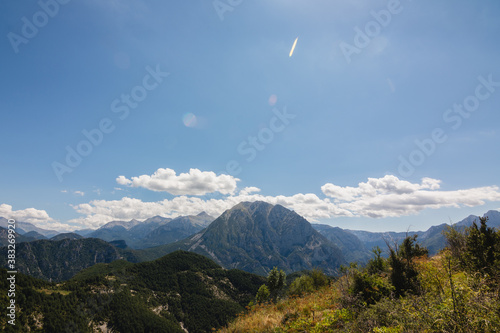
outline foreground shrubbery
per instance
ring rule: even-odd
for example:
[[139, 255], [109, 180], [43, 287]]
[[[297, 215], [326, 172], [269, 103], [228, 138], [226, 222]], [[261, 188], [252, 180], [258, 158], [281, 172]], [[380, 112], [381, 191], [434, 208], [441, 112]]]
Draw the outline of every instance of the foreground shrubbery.
[[450, 227], [446, 232], [448, 247], [436, 256], [428, 259], [426, 249], [419, 246], [416, 237], [408, 237], [400, 244], [389, 248], [389, 259], [382, 258], [380, 249], [374, 249], [375, 256], [363, 269], [355, 264], [343, 268], [341, 276], [330, 286], [324, 286], [315, 291], [312, 277], [307, 275], [299, 277], [290, 284], [288, 295], [303, 295], [285, 297], [273, 303], [252, 305], [247, 314], [241, 316], [222, 332], [500, 332], [500, 232], [488, 227], [486, 219], [481, 219], [480, 223], [461, 231]]

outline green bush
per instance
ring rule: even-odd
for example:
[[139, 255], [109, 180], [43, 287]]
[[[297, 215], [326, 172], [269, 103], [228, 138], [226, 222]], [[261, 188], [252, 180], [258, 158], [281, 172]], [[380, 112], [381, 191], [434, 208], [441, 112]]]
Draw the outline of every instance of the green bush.
[[276, 300], [278, 296], [286, 285], [285, 280], [286, 282], [286, 275], [284, 271], [283, 270], [279, 270], [277, 269], [279, 268], [275, 267], [268, 273], [267, 283], [270, 293], [272, 300]]
[[258, 303], [262, 303], [268, 301], [270, 297], [270, 292], [267, 286], [266, 285], [262, 285], [259, 289], [256, 295], [256, 302]]
[[375, 274], [385, 272], [387, 271], [387, 261], [381, 256], [382, 250], [377, 246], [371, 250], [374, 253], [375, 257], [368, 262], [366, 266], [367, 271], [371, 274]]
[[313, 286], [315, 290], [328, 285], [330, 282], [329, 278], [320, 270], [317, 269], [313, 269], [309, 274], [313, 281]]
[[480, 218], [480, 227], [475, 223], [468, 229], [468, 233], [466, 239], [466, 245], [464, 253], [464, 259], [465, 267], [471, 272], [476, 272], [493, 277], [499, 274], [500, 270], [499, 266], [500, 258], [500, 253], [499, 249], [500, 245], [500, 238], [493, 228], [488, 227], [486, 226], [487, 218]]
[[295, 279], [290, 286], [288, 292], [289, 295], [301, 295], [305, 293], [309, 293], [315, 290], [314, 285], [314, 280], [311, 276], [307, 275], [303, 275]]
[[411, 293], [415, 294], [419, 293], [420, 285], [418, 279], [418, 272], [414, 264], [414, 259], [428, 254], [428, 250], [425, 248], [420, 246], [416, 241], [417, 235], [407, 236], [403, 241], [397, 250], [390, 248], [390, 252], [389, 263], [392, 269], [390, 275], [391, 281], [395, 289], [396, 294], [400, 296], [406, 293]]
[[387, 280], [380, 276], [375, 274], [371, 274], [364, 272], [356, 271], [353, 276], [353, 282], [349, 290], [350, 295], [360, 296], [361, 300], [367, 304], [374, 304], [380, 300], [383, 296], [389, 296], [393, 288], [388, 282]]

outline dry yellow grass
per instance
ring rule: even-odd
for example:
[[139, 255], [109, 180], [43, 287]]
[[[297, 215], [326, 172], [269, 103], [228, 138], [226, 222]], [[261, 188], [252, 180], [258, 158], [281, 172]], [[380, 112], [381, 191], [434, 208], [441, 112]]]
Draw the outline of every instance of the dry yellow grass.
[[338, 293], [335, 288], [329, 287], [325, 287], [315, 292], [299, 297], [291, 297], [280, 301], [275, 304], [265, 304], [254, 306], [246, 313], [238, 317], [227, 327], [218, 331], [222, 333], [258, 332], [260, 333], [275, 332], [277, 328], [283, 327], [283, 323], [289, 318], [295, 316], [302, 318], [307, 318], [313, 326], [322, 320], [324, 315], [330, 313], [337, 308], [336, 301], [338, 298]]
[[53, 293], [58, 293], [62, 295], [68, 295], [72, 292], [71, 291], [55, 289], [48, 289], [42, 288], [44, 289], [36, 289], [37, 292], [45, 293], [45, 294], [49, 295]]

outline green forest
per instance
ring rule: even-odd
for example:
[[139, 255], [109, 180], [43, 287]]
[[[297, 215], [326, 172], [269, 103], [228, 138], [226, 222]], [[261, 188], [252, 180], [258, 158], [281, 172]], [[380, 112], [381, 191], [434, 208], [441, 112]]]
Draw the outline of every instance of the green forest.
[[[81, 272], [71, 279], [61, 283], [51, 283], [17, 273], [16, 290], [17, 317], [14, 326], [7, 323], [8, 317], [2, 316], [0, 324], [4, 332], [90, 332], [108, 329], [117, 332], [183, 332], [182, 326], [191, 332], [207, 332], [214, 328], [219, 328], [226, 324], [245, 308], [266, 278], [237, 270], [225, 270], [210, 260], [200, 255], [182, 251], [177, 251], [154, 261], [137, 264], [119, 260], [109, 264], [97, 264]], [[7, 271], [3, 268], [0, 272], [0, 289], [8, 290]], [[0, 299], [0, 306], [5, 309], [9, 300], [5, 292]]]

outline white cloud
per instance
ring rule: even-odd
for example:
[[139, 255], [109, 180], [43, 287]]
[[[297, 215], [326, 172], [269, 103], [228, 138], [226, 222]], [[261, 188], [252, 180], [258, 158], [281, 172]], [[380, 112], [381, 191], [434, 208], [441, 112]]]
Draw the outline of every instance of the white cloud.
[[73, 206], [76, 211], [84, 216], [79, 218], [68, 221], [68, 222], [91, 228], [96, 228], [108, 222], [115, 220], [129, 220], [134, 219], [143, 220], [156, 215], [167, 217], [175, 217], [181, 215], [193, 215], [205, 210], [209, 215], [217, 216], [229, 207], [220, 200], [204, 200], [194, 197], [180, 196], [169, 200], [165, 200], [157, 202], [145, 202], [139, 199], [125, 197], [119, 200], [105, 201], [107, 200], [95, 200], [85, 204], [81, 204]]
[[[296, 212], [311, 222], [338, 217], [369, 217], [373, 218], [390, 217], [396, 217], [416, 214], [425, 209], [436, 209], [444, 207], [459, 207], [466, 206], [470, 207], [482, 205], [487, 201], [500, 201], [500, 192], [498, 186], [491, 186], [450, 191], [444, 191], [440, 189], [441, 180], [429, 178], [423, 178], [420, 183], [413, 183], [402, 180], [392, 175], [388, 175], [381, 178], [370, 178], [365, 182], [360, 183], [355, 187], [348, 186], [344, 187], [329, 183], [320, 188], [326, 197], [321, 197], [313, 193], [300, 193], [288, 196], [281, 195], [275, 196], [266, 196], [259, 193], [260, 189], [256, 187], [246, 187], [236, 193], [216, 198], [204, 198], [182, 195], [156, 202], [145, 202], [136, 198], [124, 197], [117, 201], [95, 200], [88, 203], [72, 206], [82, 216], [67, 222], [82, 227], [97, 228], [108, 222], [115, 220], [129, 220], [133, 219], [142, 220], [158, 215], [172, 218], [181, 215], [194, 215], [204, 211], [213, 216], [217, 217], [226, 210], [243, 201], [263, 201], [273, 204], [279, 204]], [[122, 177], [120, 181], [125, 183], [135, 181]], [[190, 191], [185, 188], [180, 191], [193, 192], [193, 186]], [[207, 181], [213, 181], [215, 177], [209, 176]], [[180, 175], [173, 179], [178, 182]]]
[[23, 210], [19, 210], [13, 211], [11, 205], [5, 204], [0, 204], [0, 216], [9, 219], [13, 219], [17, 221], [23, 222], [27, 222], [34, 223], [32, 222], [54, 221], [48, 214], [45, 210], [40, 210], [33, 208], [28, 208]]
[[247, 195], [251, 193], [259, 192], [262, 190], [256, 187], [246, 187], [240, 191], [239, 194], [240, 195]]
[[423, 178], [421, 184], [417, 184], [401, 180], [394, 176], [390, 175], [381, 178], [369, 178], [367, 183], [359, 183], [357, 187], [342, 187], [332, 184], [326, 184], [321, 188], [324, 194], [333, 198], [338, 207], [348, 210], [357, 216], [364, 216], [377, 218], [382, 217], [395, 217], [416, 214], [425, 209], [436, 209], [444, 207], [477, 206], [482, 205], [487, 201], [500, 201], [500, 195], [499, 188], [495, 186], [482, 187], [463, 190], [447, 191], [440, 191], [440, 180], [429, 178]]
[[154, 191], [161, 191], [170, 193], [174, 195], [204, 195], [208, 193], [217, 192], [224, 194], [232, 194], [236, 189], [239, 179], [228, 175], [223, 175], [217, 176], [214, 172], [208, 171], [201, 171], [198, 169], [190, 169], [189, 173], [182, 173], [177, 176], [174, 170], [167, 168], [166, 169], [160, 168], [152, 175], [143, 175], [129, 179], [123, 176], [119, 176], [116, 180], [118, 184], [134, 187], [142, 187]]
[[195, 197], [179, 196], [172, 199], [155, 202], [144, 202], [138, 199], [125, 197], [120, 200], [108, 201], [98, 199], [89, 203], [72, 206], [76, 211], [85, 216], [67, 222], [85, 227], [96, 228], [108, 222], [115, 220], [129, 220], [134, 219], [143, 220], [156, 215], [167, 217], [176, 217], [180, 215], [194, 215], [204, 211], [211, 215], [216, 217], [237, 204], [244, 201], [263, 201], [273, 204], [279, 204], [295, 211], [310, 221], [314, 221], [321, 218], [328, 218], [334, 216], [353, 216], [349, 211], [336, 207], [327, 199], [320, 199], [316, 194], [296, 194], [292, 196], [265, 196], [258, 194], [249, 194], [258, 188], [248, 188], [241, 191], [238, 195], [230, 196], [220, 199], [210, 199], [206, 200]]
[[[74, 195], [83, 196], [85, 195], [85, 192], [77, 190], [76, 191], [72, 191], [72, 192]], [[61, 190], [61, 193], [70, 193], [66, 190]]]
[[50, 217], [48, 213], [44, 210], [40, 210], [33, 208], [29, 208], [22, 210], [12, 210], [12, 206], [7, 204], [0, 204], [0, 216], [9, 219], [13, 219], [19, 222], [28, 222], [33, 224], [38, 227], [45, 229], [60, 231], [66, 231], [75, 229], [68, 224], [61, 223], [57, 221]]
[[391, 175], [387, 175], [382, 178], [368, 178], [368, 182], [358, 184], [358, 187], [343, 187], [328, 183], [321, 187], [322, 192], [327, 196], [333, 198], [337, 201], [351, 201], [362, 198], [373, 197], [384, 194], [399, 194], [412, 193], [418, 190], [427, 189], [436, 190], [440, 188], [440, 180], [429, 178], [423, 178], [421, 184], [416, 184], [401, 180], [395, 176]]

